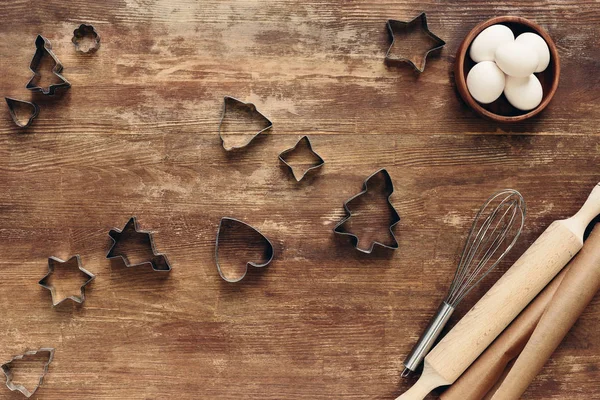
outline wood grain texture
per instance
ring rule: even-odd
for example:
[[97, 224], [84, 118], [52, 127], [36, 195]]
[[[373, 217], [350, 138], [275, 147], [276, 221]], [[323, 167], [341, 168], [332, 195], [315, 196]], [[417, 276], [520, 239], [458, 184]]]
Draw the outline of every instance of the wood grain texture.
[[[5, 1], [0, 8], [0, 86], [2, 95], [28, 100], [32, 97], [25, 89], [36, 33], [48, 37], [73, 87], [59, 99], [34, 98], [42, 110], [26, 134], [16, 128], [7, 111], [0, 116], [0, 237], [3, 255], [0, 266], [0, 359], [7, 360], [29, 348], [55, 346], [55, 359], [36, 399], [146, 399], [150, 398], [213, 399], [391, 399], [413, 383], [400, 381], [403, 360], [447, 289], [474, 213], [493, 190], [510, 186], [522, 192], [529, 208], [524, 234], [506, 262], [464, 301], [451, 320], [452, 325], [552, 221], [573, 214], [600, 178], [599, 92], [600, 82], [600, 3], [589, 1], [486, 2], [280, 1], [113, 0], [61, 2]], [[561, 55], [562, 79], [554, 100], [540, 116], [516, 125], [500, 126], [477, 117], [456, 95], [452, 73], [455, 52], [465, 34], [480, 21], [502, 14], [519, 15], [536, 21], [552, 35]], [[600, 397], [600, 300], [597, 295], [525, 396], [529, 399], [587, 399]], [[402, 219], [395, 229], [400, 250], [358, 254], [346, 240], [333, 235], [332, 228], [344, 216], [342, 202], [360, 191], [363, 179], [384, 166], [396, 185], [392, 200]], [[213, 261], [216, 229], [222, 216], [241, 218], [273, 240], [276, 253], [274, 262], [239, 285], [226, 284], [218, 275]], [[410, 18], [426, 10], [430, 29], [448, 43], [439, 56], [429, 58], [424, 74], [417, 75], [409, 68], [387, 68], [382, 61], [388, 44], [385, 20]], [[110, 244], [108, 230], [121, 227], [135, 214], [142, 229], [153, 231], [157, 249], [167, 255], [174, 268], [166, 278], [145, 268], [127, 269], [104, 258]], [[275, 126], [243, 152], [229, 156], [221, 147], [217, 131], [224, 94], [252, 102], [273, 121]], [[80, 253], [84, 267], [97, 277], [87, 288], [83, 307], [67, 303], [52, 310], [48, 291], [36, 285], [47, 271], [47, 256], [67, 257]], [[327, 165], [297, 184], [276, 158], [306, 133]], [[93, 23], [102, 38], [102, 48], [91, 57], [76, 53], [70, 39], [81, 22]], [[16, 395], [0, 388], [0, 399], [15, 399]]]

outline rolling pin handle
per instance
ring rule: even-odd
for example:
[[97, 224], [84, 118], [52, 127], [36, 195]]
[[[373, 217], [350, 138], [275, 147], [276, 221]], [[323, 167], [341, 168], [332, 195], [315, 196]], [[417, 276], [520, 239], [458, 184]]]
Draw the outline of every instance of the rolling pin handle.
[[585, 230], [588, 225], [596, 216], [600, 214], [600, 182], [594, 188], [583, 205], [577, 213], [564, 221], [568, 228], [583, 241], [583, 237]]

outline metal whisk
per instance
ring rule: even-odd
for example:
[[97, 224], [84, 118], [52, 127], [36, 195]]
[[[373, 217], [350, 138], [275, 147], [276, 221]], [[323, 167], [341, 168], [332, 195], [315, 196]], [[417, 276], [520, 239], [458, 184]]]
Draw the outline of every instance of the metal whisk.
[[459, 303], [490, 271], [494, 269], [515, 244], [523, 228], [526, 210], [525, 202], [522, 196], [517, 190], [506, 189], [494, 193], [485, 203], [476, 215], [464, 246], [454, 278], [447, 295], [441, 304], [425, 331], [404, 362], [405, 368], [401, 376], [407, 376], [418, 367], [430, 350]]

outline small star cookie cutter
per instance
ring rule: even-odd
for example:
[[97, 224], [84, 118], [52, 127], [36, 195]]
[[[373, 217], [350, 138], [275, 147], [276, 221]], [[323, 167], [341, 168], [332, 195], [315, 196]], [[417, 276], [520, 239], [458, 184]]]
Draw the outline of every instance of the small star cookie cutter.
[[[8, 97], [5, 97], [5, 100], [9, 109], [9, 112], [13, 120], [18, 127], [23, 128], [28, 127], [32, 122], [38, 115], [40, 109], [35, 103], [16, 99]], [[23, 106], [31, 107], [31, 112], [26, 122], [22, 122], [17, 114], [15, 110], [19, 105]]]
[[[446, 42], [430, 31], [427, 24], [426, 14], [423, 12], [413, 19], [409, 21], [389, 20], [387, 22], [388, 33], [391, 40], [391, 43], [385, 55], [384, 61], [387, 63], [393, 63], [404, 62], [410, 64], [414, 69], [420, 73], [424, 71], [426, 60], [429, 54], [435, 51], [441, 50], [445, 46]], [[403, 56], [391, 57], [390, 55], [396, 39], [396, 35], [402, 32], [410, 31], [415, 29], [419, 29], [432, 39], [433, 43], [432, 47], [426, 51], [420, 64], [421, 65], [416, 65], [412, 58]]]
[[[274, 248], [272, 242], [263, 234], [255, 228], [248, 224], [238, 219], [227, 217], [223, 217], [220, 222], [217, 231], [215, 246], [215, 258], [217, 270], [222, 279], [227, 282], [234, 283], [241, 281], [246, 275], [248, 271], [248, 267], [251, 266], [257, 268], [267, 267], [274, 258]], [[246, 264], [246, 268], [242, 274], [232, 278], [226, 276], [221, 267], [219, 260], [219, 253], [220, 237], [225, 224], [231, 224], [231, 226], [248, 230], [258, 235], [264, 242], [266, 246], [265, 251], [266, 256], [265, 261], [261, 263], [257, 262], [249, 261]]]
[[[249, 145], [257, 136], [273, 127], [273, 122], [262, 113], [257, 110], [255, 104], [251, 103], [247, 103], [230, 96], [225, 96], [224, 99], [223, 109], [218, 129], [223, 148], [227, 151], [229, 151], [243, 148]], [[234, 146], [227, 145], [222, 133], [223, 121], [224, 123], [228, 108], [236, 108], [242, 110], [249, 115], [256, 115], [265, 121], [266, 127], [260, 130], [252, 136], [244, 143], [240, 145]]]
[[[350, 236], [356, 250], [370, 255], [374, 249], [375, 245], [394, 250], [398, 249], [399, 245], [393, 231], [393, 227], [400, 222], [400, 216], [392, 204], [390, 199], [394, 191], [393, 183], [389, 174], [386, 169], [380, 169], [368, 177], [363, 183], [363, 187], [362, 191], [345, 201], [343, 205], [345, 210], [346, 215], [333, 229], [334, 233], [342, 235]], [[389, 231], [393, 244], [387, 244], [376, 241], [372, 241], [368, 249], [359, 248], [359, 240], [358, 236], [350, 232], [343, 230], [342, 225], [351, 218], [353, 214], [349, 207], [349, 203], [368, 192], [370, 180], [378, 175], [382, 175], [385, 185], [387, 197], [386, 198], [391, 214], [389, 227]]]
[[[310, 140], [307, 136], [303, 136], [292, 148], [285, 150], [279, 154], [279, 159], [283, 164], [287, 166], [292, 173], [297, 182], [299, 182], [311, 171], [319, 168], [323, 166], [325, 162], [322, 157], [313, 150]], [[294, 167], [286, 160], [286, 156], [298, 150], [300, 146], [309, 151], [313, 156], [316, 161], [314, 165], [304, 170], [304, 172], [300, 175], [296, 174]]]
[[[42, 348], [32, 351], [28, 351], [21, 355], [18, 355], [14, 357], [9, 361], [1, 365], [0, 368], [6, 377], [6, 385], [9, 390], [14, 391], [18, 391], [23, 394], [27, 398], [29, 398], [42, 386], [44, 377], [48, 372], [49, 366], [53, 359], [55, 348]], [[39, 354], [37, 353], [48, 353], [48, 359], [45, 363], [41, 374], [40, 375], [37, 385], [30, 391], [24, 386], [19, 384], [14, 384], [13, 379], [13, 374], [9, 365], [14, 361], [22, 360], [28, 356], [34, 356]]]
[[[48, 258], [48, 273], [39, 281], [39, 285], [47, 289], [51, 292], [52, 302], [53, 306], [56, 306], [69, 299], [73, 300], [75, 302], [80, 304], [85, 301], [85, 288], [90, 282], [94, 280], [95, 275], [83, 268], [80, 257], [78, 254], [65, 261], [53, 256]], [[66, 264], [72, 264], [75, 263], [78, 268], [88, 279], [84, 284], [80, 286], [80, 296], [72, 295], [57, 301], [57, 294], [54, 285], [48, 283], [49, 277], [54, 273], [55, 265]]]
[[[140, 230], [138, 226], [136, 217], [133, 215], [122, 230], [114, 228], [109, 231], [109, 235], [113, 243], [106, 256], [107, 259], [120, 258], [124, 263], [126, 267], [136, 267], [149, 264], [155, 272], [168, 272], [171, 270], [171, 266], [165, 254], [160, 253], [156, 250], [152, 234], [152, 232]], [[115, 254], [114, 252], [117, 245], [120, 242], [122, 233], [133, 230], [137, 234], [145, 235], [150, 245], [151, 250], [154, 257], [149, 261], [133, 264], [130, 263], [125, 253]]]
[[[72, 40], [76, 50], [81, 53], [93, 53], [97, 51], [100, 47], [100, 37], [96, 31], [93, 25], [81, 24], [78, 28], [74, 30]], [[81, 45], [85, 38], [90, 38], [92, 42], [91, 46], [87, 48], [82, 48]]]
[[[71, 87], [71, 85], [61, 74], [63, 66], [52, 51], [51, 43], [47, 39], [40, 35], [38, 35], [35, 40], [36, 50], [29, 67], [34, 74], [26, 85], [26, 88], [32, 91], [39, 91], [46, 95], [54, 95], [56, 90], [56, 89], [63, 88], [67, 89]], [[39, 69], [45, 55], [51, 56], [55, 64], [51, 72], [61, 80], [61, 82], [50, 84], [46, 90], [35, 82], [36, 79], [40, 77]]]

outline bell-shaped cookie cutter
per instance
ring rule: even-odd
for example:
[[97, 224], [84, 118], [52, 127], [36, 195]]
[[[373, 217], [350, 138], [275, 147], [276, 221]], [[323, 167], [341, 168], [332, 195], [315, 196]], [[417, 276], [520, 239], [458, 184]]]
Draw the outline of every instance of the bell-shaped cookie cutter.
[[[222, 145], [225, 150], [229, 151], [243, 148], [249, 145], [257, 136], [273, 127], [273, 122], [257, 109], [253, 103], [247, 103], [230, 96], [225, 96], [224, 98], [223, 109], [218, 130]], [[227, 146], [224, 138], [222, 134], [222, 128], [224, 120], [226, 116], [228, 107], [230, 108], [235, 107], [245, 111], [246, 113], [251, 115], [254, 114], [260, 117], [266, 122], [267, 126], [256, 133], [244, 144], [237, 146]]]

